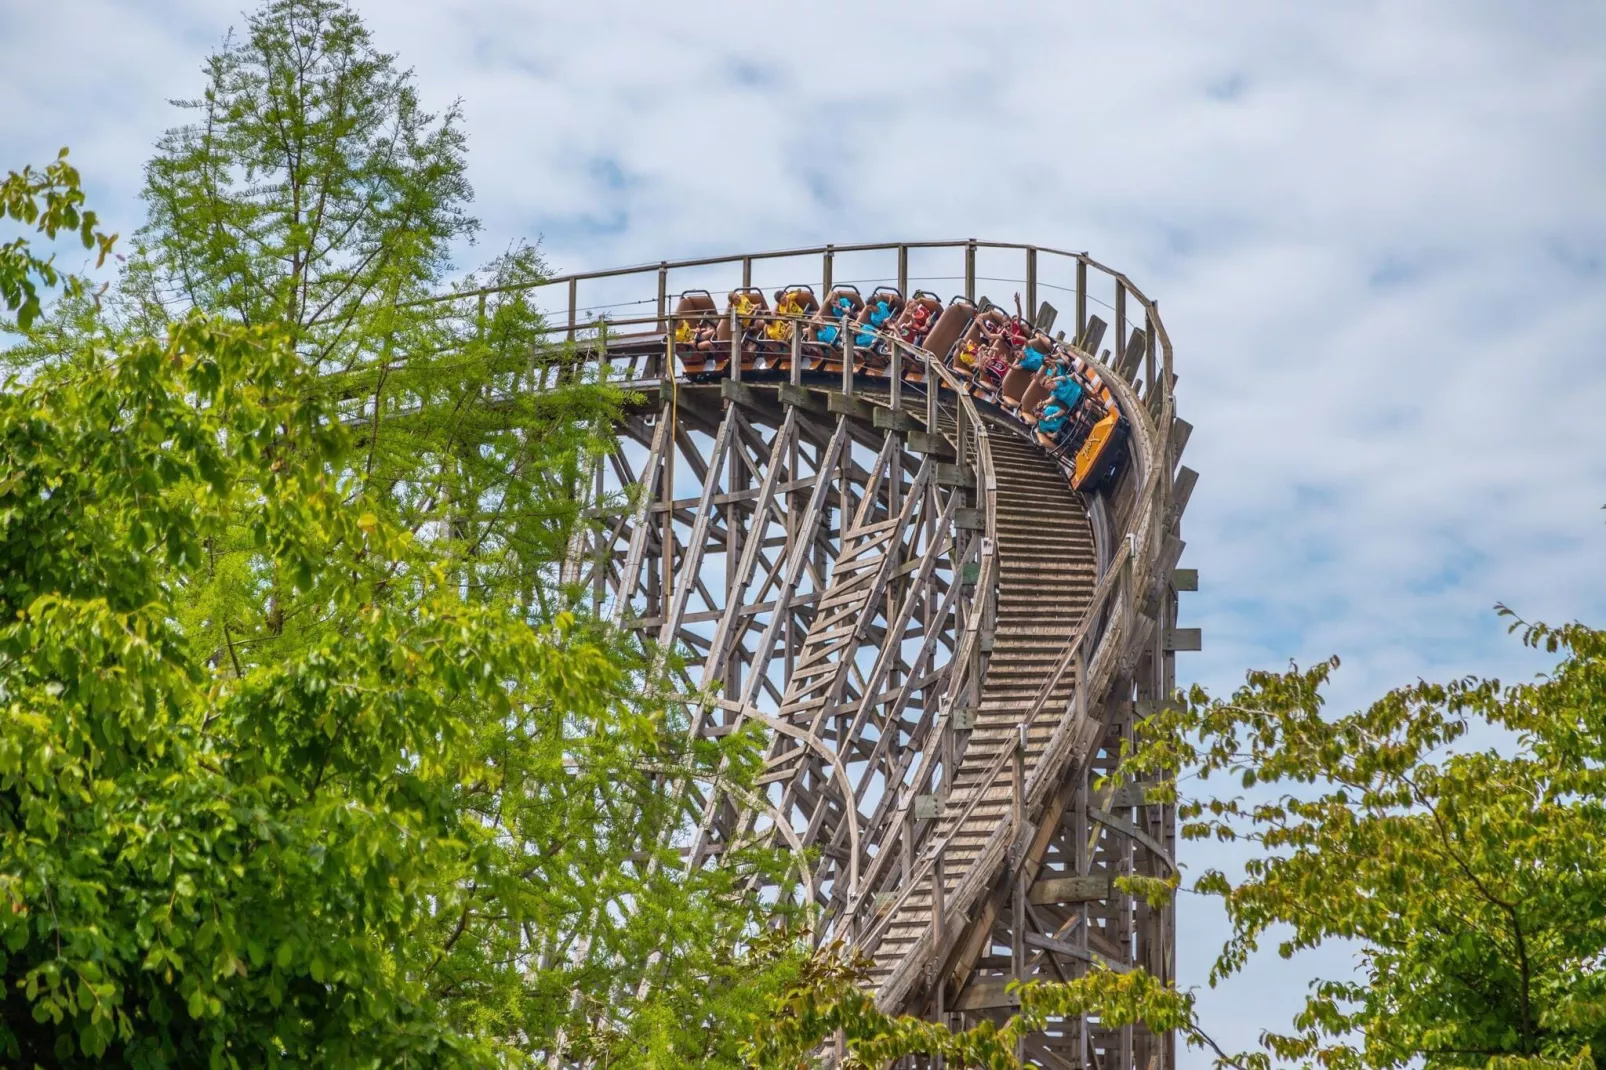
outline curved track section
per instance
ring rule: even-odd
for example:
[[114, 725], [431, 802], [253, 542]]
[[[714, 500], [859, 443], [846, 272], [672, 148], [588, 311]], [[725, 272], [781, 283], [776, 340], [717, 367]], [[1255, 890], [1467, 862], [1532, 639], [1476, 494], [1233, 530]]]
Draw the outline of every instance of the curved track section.
[[[703, 784], [678, 843], [688, 866], [711, 865], [743, 843], [770, 842], [792, 851], [793, 871], [757, 894], [793, 896], [813, 913], [815, 939], [849, 943], [873, 963], [868, 980], [884, 1008], [964, 1025], [1012, 1013], [1011, 980], [1071, 978], [1095, 965], [1174, 974], [1172, 910], [1133, 901], [1113, 885], [1122, 874], [1163, 876], [1173, 867], [1174, 814], [1146, 801], [1143, 783], [1103, 783], [1146, 707], [1174, 689], [1174, 651], [1196, 648], [1197, 633], [1176, 627], [1177, 590], [1193, 589], [1192, 574], [1178, 570], [1181, 514], [1196, 476], [1178, 464], [1189, 426], [1175, 417], [1170, 343], [1150, 301], [1126, 279], [1080, 254], [972, 241], [785, 251], [579, 275], [544, 284], [550, 319], [572, 345], [550, 374], [579, 363], [638, 391], [620, 429], [619, 450], [592, 474], [594, 491], [615, 501], [571, 547], [564, 579], [589, 587], [595, 608], [675, 654], [695, 735], [716, 738], [754, 723], [767, 740], [763, 772], [752, 791]], [[1027, 1040], [1023, 1055], [1045, 1067], [1154, 1068], [1175, 1065], [1171, 1038], [1073, 1018]], [[1079, 385], [1058, 430], [1046, 402], [1053, 381], [1017, 370], [1035, 346]], [[1008, 317], [977, 292], [1002, 280], [1034, 312]], [[965, 292], [947, 304], [909, 287], [929, 280], [963, 282]], [[1057, 315], [1045, 293], [1075, 304], [1070, 325], [1051, 335]], [[581, 289], [608, 317], [586, 321]], [[848, 260], [876, 264], [844, 283]], [[1114, 352], [1100, 345], [1113, 324]]]

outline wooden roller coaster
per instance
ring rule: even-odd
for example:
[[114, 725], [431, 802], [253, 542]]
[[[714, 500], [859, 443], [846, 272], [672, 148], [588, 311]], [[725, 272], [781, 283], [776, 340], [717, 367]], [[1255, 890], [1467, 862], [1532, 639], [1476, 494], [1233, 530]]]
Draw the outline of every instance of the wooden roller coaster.
[[[693, 733], [716, 738], [755, 721], [768, 740], [764, 771], [750, 792], [705, 785], [681, 844], [687, 866], [714, 865], [735, 845], [764, 841], [794, 853], [791, 883], [753, 892], [795, 895], [813, 912], [813, 939], [851, 945], [874, 963], [869, 979], [883, 1008], [963, 1025], [1013, 1012], [1012, 980], [1070, 979], [1096, 965], [1174, 977], [1174, 914], [1121, 893], [1117, 876], [1164, 876], [1174, 868], [1174, 813], [1146, 798], [1144, 783], [1102, 783], [1145, 710], [1173, 692], [1175, 651], [1198, 648], [1198, 631], [1177, 628], [1177, 591], [1195, 589], [1194, 573], [1176, 568], [1183, 547], [1178, 523], [1197, 475], [1178, 463], [1190, 429], [1175, 413], [1172, 347], [1151, 299], [1085, 254], [974, 240], [793, 250], [573, 275], [543, 283], [548, 321], [585, 365], [633, 388], [615, 452], [592, 473], [595, 490], [620, 502], [571, 545], [564, 578], [589, 590], [597, 611], [679, 653]], [[1049, 337], [1058, 317], [1050, 295], [1075, 306], [1052, 344], [1097, 410], [1072, 442], [1058, 446], [1031, 433], [1007, 404], [999, 367], [989, 381], [942, 314], [959, 306], [967, 323], [995, 308], [978, 290], [989, 282], [1026, 295], [1020, 337]], [[1175, 1065], [1172, 1038], [1070, 1018], [1025, 1041], [1023, 1057], [1042, 1067], [1158, 1070]], [[947, 281], [961, 294], [948, 307], [910, 285]]]

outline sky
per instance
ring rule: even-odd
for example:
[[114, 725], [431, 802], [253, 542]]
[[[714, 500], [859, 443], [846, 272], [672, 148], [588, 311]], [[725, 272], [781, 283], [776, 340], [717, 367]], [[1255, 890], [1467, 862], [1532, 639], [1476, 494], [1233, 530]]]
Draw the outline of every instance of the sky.
[[[461, 102], [482, 234], [463, 266], [528, 238], [562, 271], [818, 243], [975, 237], [1089, 251], [1157, 299], [1175, 349], [1179, 412], [1196, 426], [1184, 460], [1203, 474], [1184, 521], [1184, 566], [1200, 569], [1200, 591], [1184, 595], [1181, 624], [1203, 628], [1204, 651], [1181, 658], [1180, 677], [1225, 693], [1249, 670], [1341, 656], [1332, 704], [1344, 709], [1397, 684], [1474, 672], [1517, 679], [1546, 667], [1506, 634], [1497, 601], [1532, 619], [1606, 623], [1606, 70], [1606, 8], [1590, 0], [1326, 2], [822, 2], [798, 6], [644, 0], [357, 0], [380, 46], [414, 69], [426, 104]], [[140, 167], [162, 130], [180, 120], [168, 100], [199, 94], [202, 59], [242, 17], [240, 0], [76, 0], [70, 5], [0, 0], [3, 166], [45, 162], [66, 143], [105, 222], [127, 235], [140, 223]], [[1250, 1046], [1262, 1027], [1285, 1025], [1315, 969], [1345, 969], [1344, 949], [1283, 963], [1270, 958], [1200, 1001], [1207, 1025], [1224, 1045]], [[1184, 898], [1180, 947], [1182, 983], [1199, 985], [1224, 929], [1208, 904]], [[1183, 854], [1194, 871], [1221, 860], [1203, 847]]]

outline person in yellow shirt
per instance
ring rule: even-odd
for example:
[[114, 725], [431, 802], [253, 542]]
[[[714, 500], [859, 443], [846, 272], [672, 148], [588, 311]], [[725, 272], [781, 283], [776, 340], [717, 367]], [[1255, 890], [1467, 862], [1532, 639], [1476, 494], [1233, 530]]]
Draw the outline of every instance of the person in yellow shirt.
[[777, 291], [775, 295], [777, 318], [769, 322], [765, 328], [766, 338], [775, 341], [789, 341], [795, 325], [793, 321], [801, 319], [806, 312], [807, 298], [803, 291], [794, 289], [787, 291]]

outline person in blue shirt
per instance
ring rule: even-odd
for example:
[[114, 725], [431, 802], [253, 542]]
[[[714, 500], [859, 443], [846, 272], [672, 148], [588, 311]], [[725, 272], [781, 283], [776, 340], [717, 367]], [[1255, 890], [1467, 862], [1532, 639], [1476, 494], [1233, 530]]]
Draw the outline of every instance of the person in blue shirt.
[[1074, 410], [1083, 393], [1082, 387], [1067, 365], [1050, 374], [1048, 381], [1052, 397], [1068, 411]]
[[1034, 373], [1038, 372], [1043, 367], [1047, 354], [1028, 343], [1022, 350], [1021, 354], [1017, 361], [1017, 366]]
[[1042, 403], [1036, 426], [1036, 436], [1040, 445], [1051, 449], [1055, 447], [1059, 435], [1064, 430], [1070, 415], [1070, 408], [1060, 402], [1058, 398], [1052, 397]]
[[882, 298], [878, 298], [869, 305], [868, 328], [857, 333], [855, 337], [855, 345], [862, 347], [870, 347], [876, 340], [875, 331], [885, 325], [892, 315], [894, 310], [889, 302]]
[[[839, 326], [835, 324], [820, 326], [816, 333], [817, 340], [828, 345], [833, 345], [837, 342], [840, 332]], [[833, 315], [838, 321], [845, 317], [851, 317], [853, 313], [853, 303], [851, 299], [845, 296], [840, 296], [834, 301]]]

